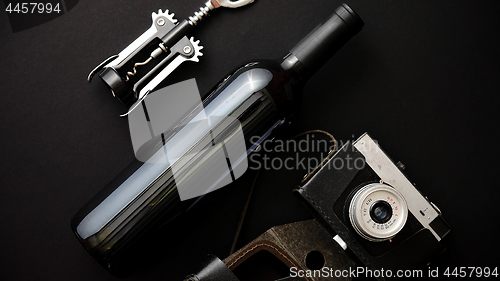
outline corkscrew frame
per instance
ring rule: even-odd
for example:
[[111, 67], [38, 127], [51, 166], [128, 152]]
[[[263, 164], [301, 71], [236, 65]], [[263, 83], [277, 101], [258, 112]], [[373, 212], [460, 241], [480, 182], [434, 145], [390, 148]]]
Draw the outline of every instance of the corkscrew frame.
[[[113, 55], [104, 61], [91, 71], [86, 80], [90, 83], [95, 75], [100, 71], [106, 68], [113, 68], [122, 65], [126, 60], [131, 58], [139, 52], [143, 48], [155, 38], [160, 36], [165, 35], [174, 27], [178, 20], [174, 18], [175, 14], [170, 14], [168, 9], [163, 13], [161, 9], [158, 12], [158, 14], [155, 12], [152, 13], [152, 26], [117, 55]], [[169, 19], [170, 24], [166, 21], [162, 26], [157, 23], [167, 18], [167, 14]]]
[[[152, 14], [152, 26], [117, 55], [111, 56], [91, 71], [87, 78], [89, 84], [97, 73], [111, 90], [112, 94], [126, 104], [136, 103], [132, 107], [136, 106], [181, 64], [186, 61], [199, 62], [198, 57], [204, 55], [199, 51], [204, 48], [195, 40], [186, 36], [191, 30], [195, 26], [213, 10], [221, 7], [236, 8], [244, 6], [254, 2], [254, 0], [210, 0], [205, 3], [194, 15], [179, 23], [169, 11], [162, 12], [162, 10]], [[141, 77], [138, 73], [138, 69], [154, 61], [162, 55], [162, 60], [155, 66]], [[157, 45], [155, 49], [151, 52], [151, 44]], [[151, 53], [146, 60], [146, 52]], [[135, 82], [130, 80], [136, 76]], [[130, 111], [122, 116], [127, 116]], [[183, 46], [179, 46], [182, 41]]]

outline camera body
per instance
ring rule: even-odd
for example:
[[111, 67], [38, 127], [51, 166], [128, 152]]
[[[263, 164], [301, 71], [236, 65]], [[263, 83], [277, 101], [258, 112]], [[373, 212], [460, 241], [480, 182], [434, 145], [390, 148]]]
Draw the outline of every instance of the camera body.
[[[438, 208], [418, 191], [401, 170], [382, 150], [379, 146], [367, 133], [354, 142], [346, 144], [305, 184], [295, 191], [298, 196], [333, 236], [338, 235], [345, 243], [349, 251], [370, 270], [389, 270], [393, 273], [399, 270], [414, 269], [428, 264], [434, 256], [444, 250], [441, 240], [452, 230], [443, 218]], [[393, 279], [397, 276], [378, 276], [378, 280]]]

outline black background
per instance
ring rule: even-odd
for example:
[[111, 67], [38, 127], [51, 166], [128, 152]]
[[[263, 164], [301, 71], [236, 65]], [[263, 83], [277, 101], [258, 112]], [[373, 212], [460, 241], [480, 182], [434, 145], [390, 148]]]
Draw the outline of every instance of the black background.
[[[443, 271], [447, 267], [470, 266], [499, 266], [498, 174], [500, 170], [498, 133], [500, 80], [500, 3], [495, 1], [364, 1], [351, 0], [347, 3], [365, 20], [365, 27], [312, 78], [305, 88], [301, 117], [292, 129], [295, 134], [315, 128], [328, 131], [344, 142], [369, 132], [392, 158], [402, 161], [407, 167], [406, 172], [424, 194], [439, 206], [454, 230], [446, 239], [448, 250], [433, 263]], [[120, 51], [151, 25], [151, 11], [168, 8], [181, 20], [189, 16], [204, 2], [191, 0], [149, 1], [81, 1], [68, 13], [40, 26], [13, 33], [4, 9], [0, 13], [0, 156], [0, 280], [116, 280], [90, 257], [72, 234], [69, 223], [76, 211], [134, 159], [127, 121], [117, 116], [127, 111], [98, 80], [89, 85], [86, 81], [87, 74], [105, 58]], [[221, 9], [197, 28], [194, 34], [205, 47], [201, 63], [182, 65], [167, 83], [173, 83], [195, 77], [201, 93], [205, 93], [237, 64], [256, 58], [279, 58], [312, 29], [331, 14], [341, 1], [298, 0], [276, 1], [257, 0], [253, 5], [237, 10]], [[148, 250], [156, 254], [148, 266], [143, 266], [128, 280], [182, 280], [208, 252], [224, 258], [228, 255], [241, 210], [255, 173], [250, 170], [246, 175], [227, 187], [208, 196], [177, 224], [160, 232], [156, 246]], [[239, 245], [243, 245], [270, 227], [310, 217], [290, 191], [303, 177], [303, 171], [265, 171], [259, 179]]]

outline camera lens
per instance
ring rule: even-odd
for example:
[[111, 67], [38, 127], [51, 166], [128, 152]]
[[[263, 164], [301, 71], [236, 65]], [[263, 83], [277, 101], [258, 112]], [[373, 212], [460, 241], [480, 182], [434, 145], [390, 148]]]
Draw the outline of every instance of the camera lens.
[[372, 205], [370, 209], [370, 215], [371, 217], [376, 223], [383, 224], [389, 221], [392, 216], [392, 209], [388, 202], [382, 201], [378, 201]]
[[364, 186], [356, 192], [351, 201], [349, 207], [349, 216], [352, 226], [359, 235], [368, 240], [376, 242], [388, 240], [395, 236], [404, 226], [406, 222], [408, 214], [408, 208], [405, 200], [401, 193], [391, 186], [383, 183], [372, 183]]

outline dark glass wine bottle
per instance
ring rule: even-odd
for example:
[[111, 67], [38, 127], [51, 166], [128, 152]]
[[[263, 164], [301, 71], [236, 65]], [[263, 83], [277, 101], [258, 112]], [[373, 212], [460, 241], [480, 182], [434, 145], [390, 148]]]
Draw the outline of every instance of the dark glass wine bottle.
[[[231, 139], [235, 137], [235, 130], [242, 129], [246, 145], [246, 154], [251, 153], [260, 143], [273, 135], [277, 130], [290, 123], [300, 105], [301, 93], [304, 83], [334, 54], [354, 35], [361, 30], [363, 23], [359, 16], [349, 7], [343, 3], [326, 22], [315, 29], [301, 41], [282, 60], [256, 60], [239, 67], [215, 87], [203, 102], [207, 117], [216, 116], [229, 116], [238, 121], [240, 126], [228, 126], [207, 132], [201, 138], [209, 137], [217, 142], [231, 143]], [[73, 219], [71, 225], [75, 234], [88, 251], [104, 266], [110, 271], [114, 272], [114, 261], [146, 230], [160, 221], [175, 218], [198, 200], [181, 201], [176, 182], [180, 179], [173, 176], [172, 164], [158, 163], [143, 163], [136, 160], [80, 210]], [[186, 177], [197, 177], [201, 172], [197, 169], [203, 161], [211, 161], [207, 155], [200, 152], [184, 162]], [[176, 132], [167, 142], [176, 142]], [[249, 142], [253, 136], [259, 136], [259, 141]], [[232, 171], [237, 170], [237, 164], [233, 163]], [[188, 150], [177, 153], [182, 155]]]

